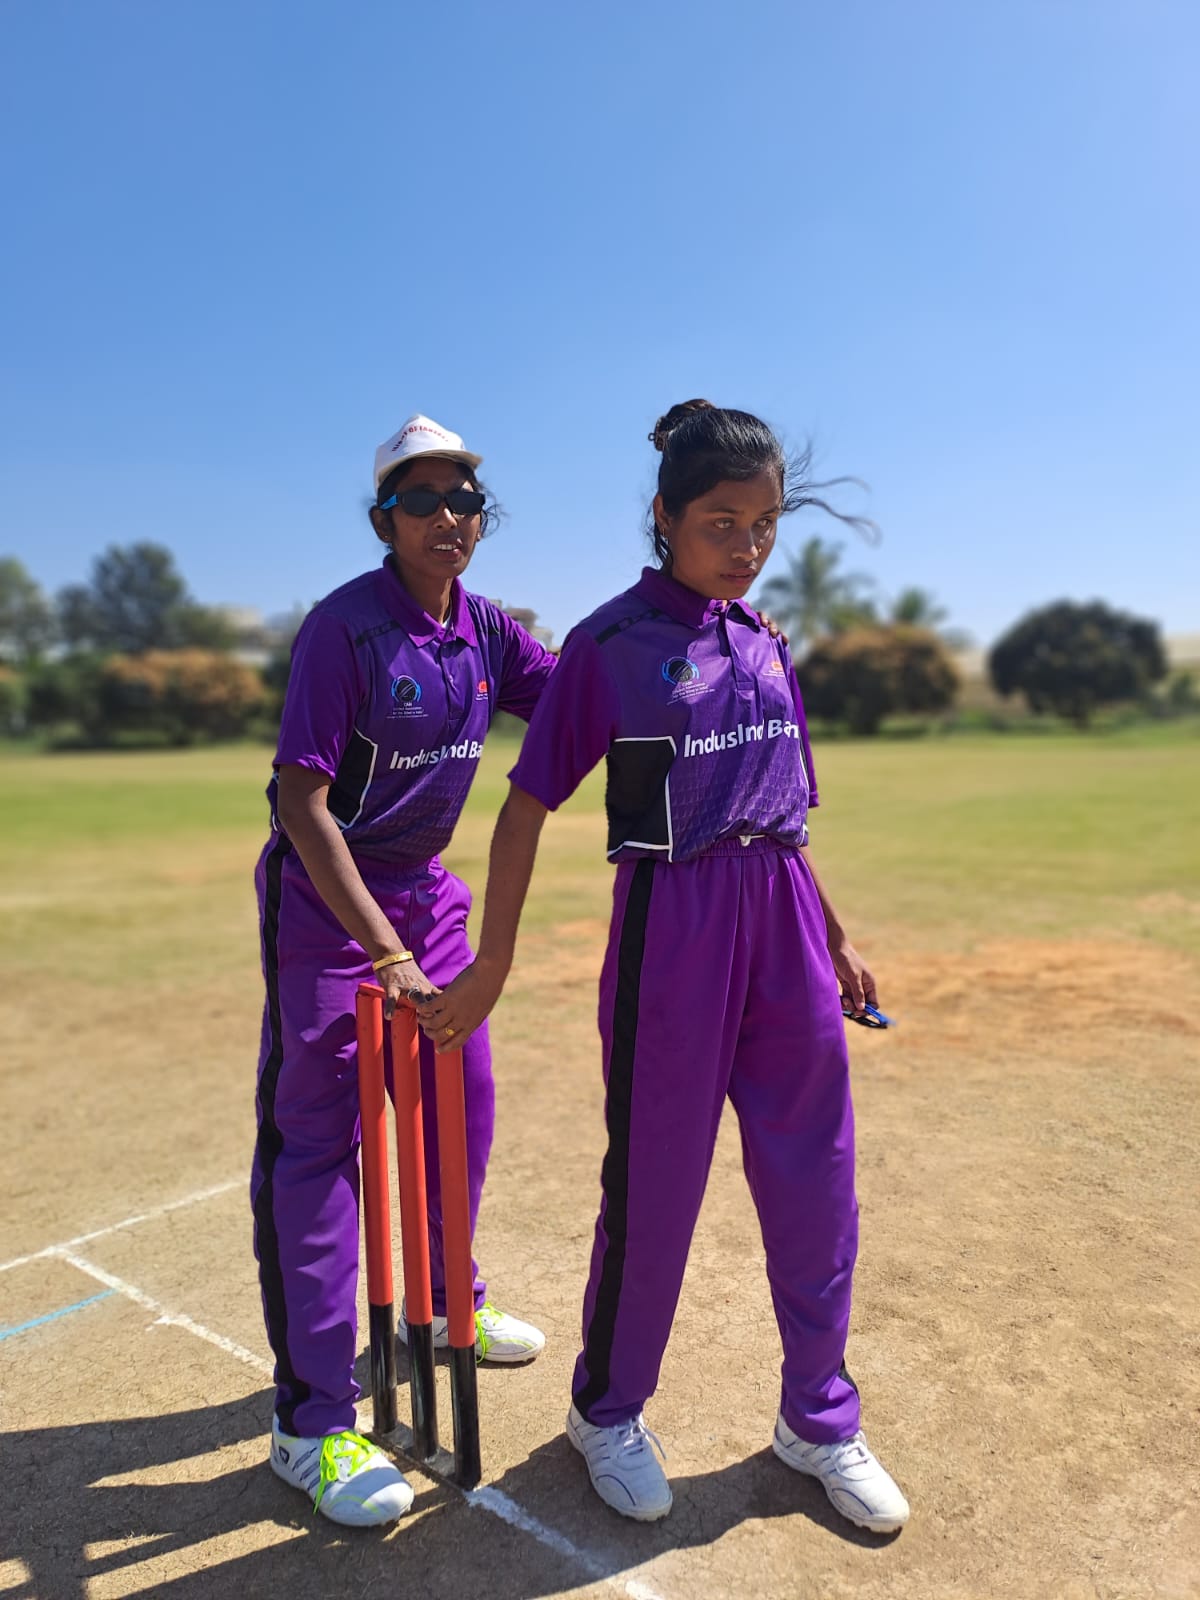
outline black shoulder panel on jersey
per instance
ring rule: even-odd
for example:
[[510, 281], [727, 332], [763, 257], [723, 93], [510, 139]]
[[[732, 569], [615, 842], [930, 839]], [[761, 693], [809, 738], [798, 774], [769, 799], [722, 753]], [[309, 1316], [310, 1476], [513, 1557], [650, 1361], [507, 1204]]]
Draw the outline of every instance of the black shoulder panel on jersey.
[[404, 624], [395, 619], [389, 619], [365, 630], [355, 638], [354, 643], [356, 648], [368, 641], [394, 631], [403, 629]]
[[654, 608], [650, 608], [635, 615], [624, 618], [608, 627], [595, 637], [596, 645], [603, 645], [614, 637], [640, 622], [651, 620], [666, 619], [666, 614]]
[[674, 741], [669, 737], [616, 740], [607, 753], [606, 809], [608, 820], [608, 850], [610, 855], [626, 843], [668, 849], [671, 844], [666, 782], [675, 754]]

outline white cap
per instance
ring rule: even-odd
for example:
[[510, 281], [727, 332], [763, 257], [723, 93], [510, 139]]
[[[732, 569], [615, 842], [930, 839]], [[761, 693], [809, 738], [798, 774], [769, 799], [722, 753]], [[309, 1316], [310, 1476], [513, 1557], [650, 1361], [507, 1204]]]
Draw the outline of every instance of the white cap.
[[391, 471], [402, 462], [420, 457], [434, 457], [458, 461], [474, 469], [481, 464], [482, 458], [466, 450], [462, 438], [423, 415], [418, 414], [409, 418], [396, 433], [378, 447], [375, 455], [374, 478], [376, 490]]

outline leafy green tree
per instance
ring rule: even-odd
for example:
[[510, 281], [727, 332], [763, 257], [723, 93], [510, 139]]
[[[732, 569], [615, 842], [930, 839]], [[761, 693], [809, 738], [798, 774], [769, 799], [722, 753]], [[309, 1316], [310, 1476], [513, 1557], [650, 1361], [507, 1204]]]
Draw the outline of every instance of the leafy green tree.
[[18, 735], [26, 729], [25, 711], [25, 686], [21, 675], [0, 662], [0, 735]]
[[94, 561], [89, 583], [68, 586], [57, 596], [61, 635], [70, 649], [110, 653], [138, 653], [153, 649], [197, 647], [227, 649], [233, 634], [220, 614], [193, 601], [168, 549], [145, 541], [128, 547], [112, 546]]
[[925, 629], [938, 635], [951, 650], [965, 649], [971, 644], [970, 635], [963, 630], [946, 626], [949, 614], [946, 608], [930, 591], [919, 586], [908, 586], [895, 596], [888, 609], [888, 622]]
[[837, 633], [875, 618], [875, 608], [870, 596], [870, 580], [863, 575], [839, 571], [843, 546], [814, 537], [805, 542], [798, 554], [785, 553], [786, 569], [767, 580], [755, 598], [755, 604], [770, 614], [788, 634], [794, 650], [800, 650], [823, 632]]
[[942, 642], [930, 631], [900, 625], [857, 628], [819, 640], [797, 670], [806, 708], [812, 716], [846, 724], [855, 735], [874, 735], [885, 717], [894, 713], [931, 714], [947, 709], [953, 702], [959, 686], [958, 674]]
[[172, 613], [188, 600], [185, 582], [175, 568], [174, 559], [166, 548], [150, 543], [141, 543], [126, 547], [112, 546], [94, 561], [88, 585], [70, 585], [59, 596], [60, 620], [64, 641], [73, 649], [90, 649], [102, 652], [138, 652], [172, 644]]
[[1167, 687], [1165, 698], [1168, 707], [1173, 714], [1188, 714], [1200, 709], [1200, 693], [1198, 693], [1195, 675], [1192, 671], [1184, 669], [1174, 675]]
[[1082, 604], [1063, 600], [1027, 614], [994, 645], [987, 660], [992, 683], [1001, 696], [1021, 692], [1034, 714], [1054, 712], [1085, 728], [1099, 706], [1141, 698], [1152, 684], [1166, 676], [1167, 662], [1157, 623], [1115, 610], [1099, 600]]
[[951, 651], [962, 650], [970, 646], [972, 637], [964, 630], [946, 626], [949, 613], [930, 591], [918, 586], [907, 586], [893, 599], [888, 609], [888, 622], [925, 629], [936, 634]]
[[292, 646], [306, 615], [306, 608], [296, 604], [289, 613], [270, 619], [269, 625], [273, 638], [272, 646], [261, 673], [266, 692], [266, 709], [273, 720], [277, 721], [281, 714], [290, 676]]
[[0, 660], [15, 664], [24, 664], [38, 659], [55, 638], [56, 630], [53, 608], [36, 582], [30, 576], [21, 562], [14, 557], [2, 557], [0, 561]]
[[917, 586], [908, 586], [893, 601], [889, 609], [889, 618], [891, 622], [937, 631], [949, 616], [947, 610], [929, 591]]
[[236, 642], [236, 631], [226, 616], [218, 609], [187, 601], [174, 609], [169, 618], [168, 628], [173, 648], [196, 649], [226, 652], [232, 649]]
[[99, 659], [85, 654], [38, 662], [26, 672], [26, 716], [29, 729], [48, 732], [72, 723], [88, 730], [95, 724], [97, 714]]

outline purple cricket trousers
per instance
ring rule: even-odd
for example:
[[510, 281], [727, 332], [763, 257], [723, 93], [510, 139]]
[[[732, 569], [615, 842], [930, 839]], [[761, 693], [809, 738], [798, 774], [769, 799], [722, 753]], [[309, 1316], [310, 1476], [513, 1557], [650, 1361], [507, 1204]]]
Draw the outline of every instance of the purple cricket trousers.
[[[278, 835], [265, 847], [256, 872], [266, 990], [257, 1096], [258, 1132], [250, 1187], [266, 1330], [276, 1361], [276, 1411], [282, 1430], [294, 1435], [320, 1437], [355, 1425], [359, 1243], [359, 1137], [355, 1008], [356, 985], [373, 977], [368, 959], [324, 905], [285, 836]], [[465, 933], [470, 891], [437, 860], [412, 868], [359, 860], [365, 883], [431, 982], [446, 985], [472, 958]], [[472, 1230], [476, 1221], [494, 1127], [494, 1093], [487, 1029], [476, 1031], [463, 1049]], [[433, 1050], [422, 1036], [421, 1058], [434, 1312], [445, 1315]], [[486, 1286], [475, 1272], [476, 1305], [483, 1305]]]
[[859, 1427], [858, 1394], [843, 1366], [857, 1241], [853, 1123], [845, 1029], [819, 898], [799, 852], [735, 838], [688, 862], [632, 860], [617, 867], [610, 939], [601, 977], [599, 1014], [604, 1056], [608, 1142], [573, 1393], [576, 1406], [595, 1426], [611, 1426], [637, 1414], [655, 1390], [727, 1095], [740, 1121], [744, 1167], [760, 1221], [767, 1271], [783, 1347], [781, 1412], [798, 1436], [816, 1443], [851, 1437]]

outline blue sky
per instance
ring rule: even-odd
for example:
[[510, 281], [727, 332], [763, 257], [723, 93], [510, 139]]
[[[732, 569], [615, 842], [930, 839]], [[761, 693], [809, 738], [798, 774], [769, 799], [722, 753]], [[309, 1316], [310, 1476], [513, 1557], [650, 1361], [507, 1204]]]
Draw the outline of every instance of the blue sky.
[[[811, 435], [821, 469], [868, 479], [872, 493], [844, 499], [883, 526], [878, 549], [848, 538], [847, 564], [874, 577], [887, 595], [912, 582], [930, 588], [983, 644], [1034, 602], [1099, 595], [1182, 632], [1200, 630], [1200, 257], [1196, 170], [1200, 12], [1187, 0], [799, 4], [662, 0], [610, 4], [276, 4], [271, 0], [8, 0], [0, 78], [0, 151], [4, 199], [0, 554], [16, 554], [48, 589], [82, 578], [105, 545], [150, 538], [170, 545], [196, 597], [281, 611], [311, 601], [376, 560], [365, 511], [374, 446], [417, 409], [464, 434], [509, 516], [472, 564], [470, 586], [535, 610], [557, 632], [632, 579], [644, 558], [641, 526], [656, 461], [645, 434], [669, 403], [696, 395], [761, 412], [794, 444]], [[829, 526], [806, 515], [783, 525], [788, 546]]]

